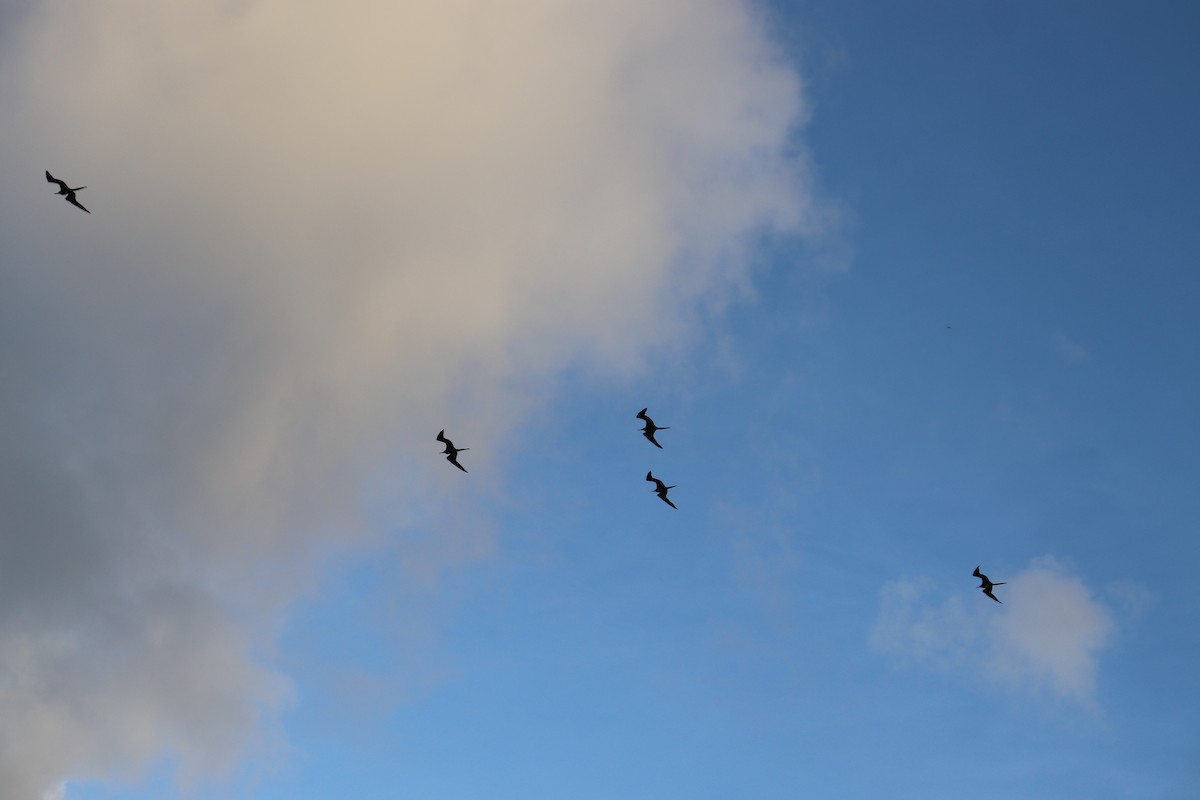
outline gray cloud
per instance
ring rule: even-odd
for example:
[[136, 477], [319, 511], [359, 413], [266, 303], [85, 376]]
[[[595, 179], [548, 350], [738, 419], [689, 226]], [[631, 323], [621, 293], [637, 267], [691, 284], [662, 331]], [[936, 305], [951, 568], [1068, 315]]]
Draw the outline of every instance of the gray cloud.
[[903, 580], [887, 583], [882, 592], [880, 614], [870, 634], [871, 646], [905, 661], [926, 664], [939, 669], [967, 672], [1018, 690], [1048, 690], [1054, 695], [1089, 707], [1094, 704], [1100, 655], [1111, 643], [1117, 627], [1109, 610], [1082, 581], [1049, 556], [1036, 559], [1025, 569], [1011, 577], [992, 574], [992, 580], [1006, 580], [1007, 585], [996, 589], [1004, 604], [997, 606], [989, 600], [954, 596], [940, 602], [928, 599], [927, 582]]
[[[270, 667], [270, 635], [281, 611], [309, 579], [318, 543], [370, 542], [395, 527], [423, 525], [449, 484], [430, 437], [443, 424], [471, 446], [480, 482], [490, 479], [488, 454], [529, 409], [525, 390], [567, 364], [627, 373], [645, 363], [647, 342], [679, 343], [696, 323], [696, 310], [745, 281], [749, 245], [765, 228], [806, 233], [817, 223], [795, 134], [805, 115], [797, 75], [773, 50], [748, 4], [725, 2], [453, 2], [320, 4], [126, 0], [84, 6], [47, 0], [29, 6], [3, 40], [0, 100], [7, 111], [0, 211], [11, 227], [0, 242], [0, 500], [0, 796], [39, 797], [67, 776], [127, 776], [165, 752], [189, 770], [220, 771], [242, 756], [290, 694], [287, 678]], [[440, 530], [432, 564], [488, 553], [473, 526]], [[63, 203], [41, 179], [43, 169], [84, 185], [90, 217]]]

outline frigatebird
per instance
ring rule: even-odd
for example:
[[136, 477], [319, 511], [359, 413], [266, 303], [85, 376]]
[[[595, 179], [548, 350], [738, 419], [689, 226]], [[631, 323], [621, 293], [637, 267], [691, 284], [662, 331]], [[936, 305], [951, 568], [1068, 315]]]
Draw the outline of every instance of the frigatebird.
[[48, 170], [45, 173], [47, 181], [59, 185], [59, 190], [56, 194], [65, 196], [66, 200], [70, 203], [90, 214], [90, 211], [79, 202], [76, 198], [76, 192], [88, 187], [84, 186], [71, 188], [64, 181], [54, 178]]
[[436, 440], [445, 444], [445, 449], [443, 452], [450, 463], [466, 473], [468, 471], [457, 461], [457, 454], [470, 449], [468, 448], [456, 448], [451, 441], [444, 436], [444, 428], [437, 435]]
[[1007, 582], [993, 582], [985, 575], [981, 572], [978, 565], [973, 572], [973, 576], [980, 578], [981, 582], [980, 587], [983, 593], [1000, 604], [1001, 603], [992, 592], [992, 588], [997, 585], [1003, 585]]
[[656, 440], [654, 435], [656, 431], [669, 429], [669, 426], [660, 427], [655, 425], [652, 419], [646, 414], [648, 406], [637, 413], [637, 418], [644, 420], [646, 424], [641, 430], [644, 436], [653, 444], [661, 449], [663, 448]]
[[646, 481], [654, 482], [656, 485], [654, 492], [661, 499], [671, 507], [677, 509], [673, 502], [667, 497], [668, 490], [675, 487], [675, 485], [667, 486], [663, 482], [652, 475], [652, 471], [648, 471], [646, 477]]

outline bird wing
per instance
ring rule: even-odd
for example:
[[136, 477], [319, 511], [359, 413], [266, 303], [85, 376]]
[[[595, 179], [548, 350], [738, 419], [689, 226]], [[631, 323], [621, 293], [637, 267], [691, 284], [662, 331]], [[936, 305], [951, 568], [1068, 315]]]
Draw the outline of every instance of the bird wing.
[[468, 471], [457, 461], [456, 454], [452, 454], [447, 456], [447, 460], [456, 467], [464, 472]]
[[663, 449], [661, 445], [657, 442], [654, 436], [654, 432], [650, 430], [645, 430], [643, 433], [644, 437], [658, 448]]
[[637, 413], [636, 417], [642, 419], [648, 419], [646, 413], [648, 410], [648, 406]]
[[648, 481], [655, 481], [656, 479], [652, 476], [652, 471], [648, 471], [645, 480]]
[[982, 573], [980, 571], [980, 566], [977, 566], [972, 574], [976, 577], [983, 577]]
[[992, 592], [990, 587], [983, 588], [983, 593], [995, 601], [1002, 604], [996, 597]]
[[55, 178], [54, 178], [48, 170], [45, 172], [47, 181], [57, 184], [65, 192], [68, 188], [65, 182]]
[[660, 495], [661, 499], [670, 506], [678, 511], [677, 506], [664, 494]]
[[444, 429], [439, 431], [436, 437], [437, 441], [445, 443], [449, 443], [448, 442], [444, 435]]
[[70, 203], [90, 214], [90, 211], [79, 202], [76, 198], [73, 191], [66, 196], [66, 200]]

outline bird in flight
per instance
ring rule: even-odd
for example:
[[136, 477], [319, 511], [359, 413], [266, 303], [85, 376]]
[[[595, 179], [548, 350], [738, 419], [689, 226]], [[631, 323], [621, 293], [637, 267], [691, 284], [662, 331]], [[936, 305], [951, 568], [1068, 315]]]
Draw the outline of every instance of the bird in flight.
[[456, 448], [451, 441], [444, 436], [444, 428], [437, 435], [436, 440], [445, 444], [445, 449], [443, 452], [450, 463], [464, 472], [468, 471], [457, 461], [457, 454], [470, 449], [468, 448]]
[[661, 449], [663, 448], [656, 440], [654, 435], [656, 431], [669, 429], [669, 426], [664, 427], [656, 426], [652, 419], [646, 414], [648, 407], [638, 411], [637, 418], [642, 419], [646, 424], [641, 430], [644, 436], [653, 444]]
[[84, 186], [71, 188], [64, 181], [54, 178], [48, 170], [45, 173], [47, 181], [59, 185], [59, 190], [56, 194], [65, 196], [66, 200], [70, 203], [90, 214], [90, 211], [79, 202], [76, 198], [76, 192], [88, 187]]
[[981, 582], [980, 587], [984, 594], [999, 603], [1001, 603], [992, 592], [992, 588], [997, 585], [1003, 585], [1007, 582], [993, 582], [985, 575], [981, 572], [978, 565], [973, 572], [973, 576], [980, 578]]
[[663, 482], [652, 475], [652, 471], [648, 471], [646, 477], [646, 481], [653, 482], [657, 485], [654, 491], [656, 495], [671, 507], [677, 509], [673, 502], [667, 497], [668, 490], [675, 487], [674, 485], [668, 486]]

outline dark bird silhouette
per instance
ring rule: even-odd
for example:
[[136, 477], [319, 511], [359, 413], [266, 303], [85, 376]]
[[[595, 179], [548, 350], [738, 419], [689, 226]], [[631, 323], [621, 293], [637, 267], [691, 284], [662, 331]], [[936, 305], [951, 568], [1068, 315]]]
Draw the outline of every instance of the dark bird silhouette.
[[652, 475], [652, 471], [648, 471], [646, 477], [646, 481], [653, 482], [657, 485], [654, 492], [661, 499], [671, 507], [677, 509], [673, 502], [667, 497], [668, 490], [675, 487], [674, 485], [668, 486], [663, 482]]
[[646, 424], [641, 430], [644, 436], [653, 444], [661, 449], [663, 448], [656, 440], [654, 435], [656, 431], [669, 429], [669, 426], [661, 427], [656, 425], [653, 421], [646, 413], [648, 406], [637, 413], [637, 418], [642, 419]]
[[64, 181], [54, 178], [48, 170], [45, 173], [47, 181], [59, 185], [59, 190], [56, 194], [65, 196], [66, 200], [70, 203], [90, 214], [90, 211], [77, 200], [75, 193], [88, 187], [84, 186], [74, 188], [70, 188]]
[[992, 588], [997, 585], [1005, 585], [1006, 582], [993, 582], [985, 575], [981, 572], [978, 565], [973, 572], [973, 576], [980, 578], [981, 582], [980, 587], [983, 593], [995, 601], [1001, 603], [992, 592]]
[[450, 463], [464, 472], [468, 471], [457, 461], [457, 453], [469, 450], [469, 448], [456, 448], [451, 441], [444, 436], [444, 428], [437, 435], [436, 440], [445, 444], [445, 449], [443, 452]]

